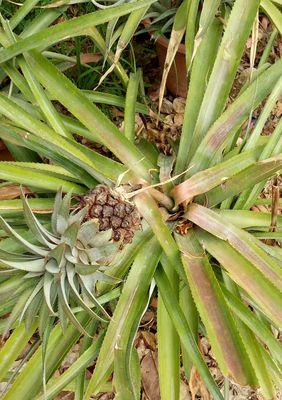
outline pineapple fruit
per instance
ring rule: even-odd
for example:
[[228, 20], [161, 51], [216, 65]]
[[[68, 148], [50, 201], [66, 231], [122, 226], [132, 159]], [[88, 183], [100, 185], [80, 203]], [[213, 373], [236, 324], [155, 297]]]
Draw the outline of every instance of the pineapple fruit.
[[98, 221], [100, 231], [106, 231], [110, 229], [112, 230], [112, 239], [116, 242], [120, 242], [121, 246], [131, 242], [134, 236], [136, 230], [140, 229], [141, 223], [140, 216], [137, 209], [134, 204], [128, 201], [123, 195], [103, 184], [97, 186], [89, 192], [89, 194], [82, 197], [81, 202], [81, 207], [88, 206], [88, 211], [85, 218], [86, 220], [97, 219]]

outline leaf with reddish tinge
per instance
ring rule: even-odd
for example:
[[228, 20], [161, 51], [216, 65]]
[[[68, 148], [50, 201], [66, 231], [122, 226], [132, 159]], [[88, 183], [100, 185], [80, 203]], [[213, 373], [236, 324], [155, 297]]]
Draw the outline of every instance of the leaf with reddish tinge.
[[210, 208], [220, 203], [226, 199], [228, 199], [243, 192], [245, 189], [252, 188], [259, 182], [263, 182], [272, 176], [279, 171], [282, 167], [282, 155], [278, 155], [262, 161], [259, 161], [236, 174], [235, 174], [221, 184], [205, 193], [205, 200]]
[[252, 367], [230, 311], [207, 256], [198, 241], [193, 230], [190, 230], [186, 236], [177, 235], [176, 239], [182, 254], [182, 260], [192, 294], [196, 305], [204, 325], [215, 356], [222, 372], [226, 376], [240, 384], [245, 385], [255, 386], [257, 383]]
[[261, 272], [264, 276], [267, 279], [278, 288], [282, 289], [282, 279], [280, 266], [277, 260], [267, 254], [261, 247], [259, 243], [259, 240], [247, 232], [235, 226], [222, 216], [212, 210], [197, 204], [193, 203], [188, 209], [187, 213], [185, 215], [188, 219], [213, 235], [227, 242], [241, 254]]
[[259, 307], [268, 318], [277, 326], [282, 326], [282, 300], [281, 293], [270, 281], [265, 278], [261, 272], [257, 269], [239, 252], [233, 249], [230, 244], [223, 240], [221, 240], [201, 229], [197, 229], [196, 232], [197, 236], [203, 245], [212, 256], [216, 258], [221, 265], [225, 268], [233, 281], [235, 282], [248, 293], [251, 301], [256, 308]]
[[282, 60], [279, 60], [259, 76], [220, 116], [209, 129], [197, 148], [195, 145], [194, 153], [191, 153], [191, 159], [190, 166], [192, 166], [187, 173], [187, 178], [197, 172], [208, 166], [215, 156], [221, 154], [222, 150], [226, 145], [228, 141], [232, 139], [242, 124], [248, 117], [252, 109], [256, 108], [265, 97], [269, 94], [281, 75]]
[[[206, 192], [226, 182], [236, 174], [244, 170], [248, 167], [255, 163], [257, 159], [257, 155], [255, 151], [251, 151], [247, 152], [241, 153], [225, 161], [203, 171], [198, 172], [190, 178], [174, 188], [174, 193], [177, 204], [190, 200], [195, 196]], [[279, 162], [279, 156], [273, 160], [270, 159], [275, 165], [278, 169], [280, 164], [282, 165], [282, 156], [281, 158], [281, 162]]]

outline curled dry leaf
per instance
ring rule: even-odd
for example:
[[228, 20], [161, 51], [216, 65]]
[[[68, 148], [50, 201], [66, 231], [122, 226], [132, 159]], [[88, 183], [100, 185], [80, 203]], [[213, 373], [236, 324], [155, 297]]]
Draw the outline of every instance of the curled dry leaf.
[[[0, 188], [0, 200], [11, 200], [20, 197], [21, 191], [20, 193], [20, 188], [18, 185], [14, 184], [9, 184]], [[24, 194], [30, 193], [31, 192], [27, 189], [29, 188], [22, 188]]]

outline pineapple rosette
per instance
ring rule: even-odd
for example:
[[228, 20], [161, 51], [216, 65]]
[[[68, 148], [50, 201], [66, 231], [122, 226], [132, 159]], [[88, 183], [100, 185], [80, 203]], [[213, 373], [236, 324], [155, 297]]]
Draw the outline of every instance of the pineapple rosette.
[[140, 217], [135, 206], [118, 193], [104, 185], [99, 185], [83, 197], [75, 209], [71, 210], [71, 192], [63, 196], [61, 191], [56, 194], [50, 228], [44, 225], [36, 218], [22, 192], [22, 197], [25, 220], [35, 240], [28, 241], [13, 229], [1, 216], [0, 225], [14, 241], [20, 243], [24, 250], [20, 253], [14, 253], [6, 251], [0, 249], [0, 274], [10, 277], [15, 274], [22, 274], [23, 281], [27, 286], [15, 306], [8, 320], [7, 329], [17, 320], [26, 320], [27, 327], [36, 315], [40, 318], [40, 327], [46, 326], [50, 321], [59, 318], [62, 324], [68, 320], [74, 324], [83, 334], [88, 334], [75, 316], [76, 310], [83, 309], [93, 317], [104, 321], [110, 318], [107, 312], [98, 301], [95, 295], [96, 281], [116, 284], [120, 281], [107, 274], [107, 269], [111, 262], [123, 246], [132, 241], [135, 231], [140, 228]]

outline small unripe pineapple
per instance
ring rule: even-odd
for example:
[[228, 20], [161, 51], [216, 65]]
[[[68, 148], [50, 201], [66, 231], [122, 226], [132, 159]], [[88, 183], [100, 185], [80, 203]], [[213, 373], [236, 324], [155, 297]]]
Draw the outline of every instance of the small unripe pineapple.
[[123, 195], [103, 184], [100, 184], [93, 189], [81, 199], [81, 206], [83, 207], [88, 206], [88, 212], [85, 218], [86, 220], [97, 219], [99, 224], [99, 231], [105, 231], [112, 228], [112, 239], [116, 242], [120, 242], [122, 246], [132, 241], [135, 231], [140, 229], [141, 223], [140, 216], [137, 209], [134, 204], [125, 199]]

